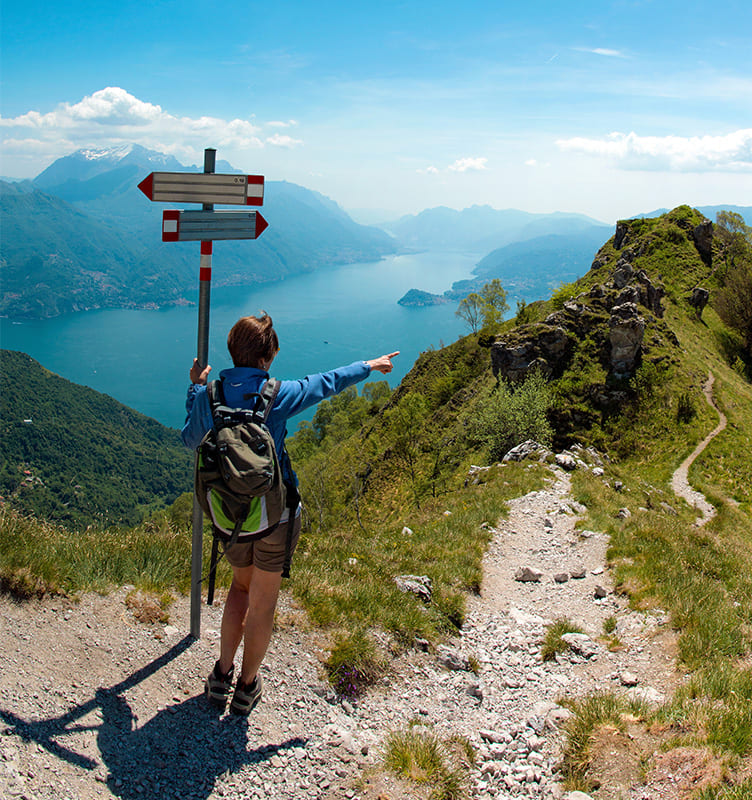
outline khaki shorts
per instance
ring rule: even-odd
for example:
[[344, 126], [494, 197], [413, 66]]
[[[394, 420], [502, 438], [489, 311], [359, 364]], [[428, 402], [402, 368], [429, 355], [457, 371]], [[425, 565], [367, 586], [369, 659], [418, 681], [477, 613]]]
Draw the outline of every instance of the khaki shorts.
[[301, 528], [300, 509], [293, 520], [282, 523], [271, 533], [265, 537], [247, 542], [238, 543], [225, 550], [225, 557], [232, 567], [244, 568], [252, 565], [264, 571], [281, 573], [283, 569], [287, 536], [288, 525], [293, 524], [291, 547], [291, 557], [297, 545]]

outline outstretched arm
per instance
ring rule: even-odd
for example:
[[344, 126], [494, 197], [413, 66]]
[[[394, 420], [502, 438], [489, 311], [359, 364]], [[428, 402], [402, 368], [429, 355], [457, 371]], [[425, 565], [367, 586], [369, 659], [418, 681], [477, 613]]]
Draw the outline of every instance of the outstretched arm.
[[367, 360], [366, 362], [372, 370], [378, 371], [384, 374], [391, 372], [393, 368], [392, 359], [399, 355], [399, 351], [397, 351], [392, 353], [384, 355], [372, 360]]

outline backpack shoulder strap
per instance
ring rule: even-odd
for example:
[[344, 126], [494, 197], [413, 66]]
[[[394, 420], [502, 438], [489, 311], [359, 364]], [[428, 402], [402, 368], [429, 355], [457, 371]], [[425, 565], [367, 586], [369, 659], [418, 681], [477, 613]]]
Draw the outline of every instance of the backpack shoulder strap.
[[222, 381], [219, 379], [211, 381], [207, 384], [207, 393], [213, 417], [218, 406], [226, 404], [222, 385]]
[[275, 379], [270, 378], [264, 384], [259, 394], [259, 400], [255, 409], [256, 416], [260, 417], [260, 421], [265, 423], [273, 406], [280, 388], [280, 381]]

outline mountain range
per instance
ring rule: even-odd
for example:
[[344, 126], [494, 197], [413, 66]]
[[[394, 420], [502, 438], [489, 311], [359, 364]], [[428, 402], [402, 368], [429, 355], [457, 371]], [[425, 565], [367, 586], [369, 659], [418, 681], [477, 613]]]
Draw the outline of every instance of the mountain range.
[[[83, 149], [57, 160], [33, 180], [14, 183], [0, 181], [0, 216], [3, 232], [0, 259], [0, 315], [18, 318], [45, 318], [76, 311], [110, 307], [158, 307], [195, 303], [198, 265], [198, 247], [161, 243], [161, 214], [168, 204], [150, 203], [136, 187], [152, 171], [201, 172], [198, 166], [183, 166], [176, 158], [134, 144], [105, 149]], [[249, 286], [341, 264], [374, 261], [403, 250], [461, 251], [479, 254], [474, 279], [458, 281], [444, 294], [451, 299], [459, 298], [493, 278], [500, 278], [510, 294], [531, 301], [588, 271], [594, 251], [612, 233], [612, 227], [580, 213], [541, 214], [476, 205], [459, 211], [440, 206], [375, 227], [358, 224], [334, 201], [314, 191], [285, 181], [266, 181], [263, 214], [270, 226], [256, 242], [222, 241], [214, 245], [214, 286]], [[230, 163], [218, 161], [217, 172], [239, 173]], [[751, 222], [752, 208], [728, 207]], [[709, 218], [724, 206], [699, 208]], [[659, 211], [635, 216], [658, 216]]]
[[421, 249], [443, 249], [486, 253], [512, 243], [549, 235], [574, 235], [597, 231], [601, 242], [610, 235], [611, 226], [581, 214], [560, 212], [550, 213], [532, 213], [514, 209], [498, 210], [488, 205], [476, 205], [459, 211], [444, 206], [425, 210], [416, 215], [409, 215], [382, 226], [405, 246]]
[[[86, 309], [106, 307], [146, 307], [191, 303], [196, 289], [199, 256], [197, 246], [161, 243], [161, 212], [170, 205], [150, 203], [137, 188], [138, 182], [152, 171], [199, 171], [182, 166], [176, 159], [138, 146], [105, 150], [83, 150], [56, 161], [34, 180], [11, 184], [0, 181], [0, 212], [3, 228], [0, 315], [37, 318]], [[324, 196], [289, 182], [266, 182], [263, 214], [270, 227], [253, 243], [233, 241], [215, 244], [213, 285], [252, 285], [339, 264], [376, 260], [397, 250], [396, 243], [384, 231], [355, 223], [339, 206]], [[236, 171], [228, 163], [218, 162], [217, 171]]]

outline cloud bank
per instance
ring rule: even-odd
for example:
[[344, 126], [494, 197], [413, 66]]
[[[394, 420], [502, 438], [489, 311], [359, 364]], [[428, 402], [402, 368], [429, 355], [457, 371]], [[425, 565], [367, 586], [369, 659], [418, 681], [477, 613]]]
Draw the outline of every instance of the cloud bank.
[[607, 158], [623, 169], [630, 170], [685, 172], [729, 172], [752, 171], [752, 128], [739, 130], [722, 136], [706, 136], [690, 137], [668, 136], [662, 137], [640, 136], [633, 132], [627, 134], [616, 132], [602, 139], [578, 138], [559, 140], [555, 143], [562, 151], [579, 153]]
[[301, 144], [302, 140], [275, 132], [267, 136], [264, 130], [295, 126], [295, 121], [284, 122], [274, 121], [265, 125], [237, 118], [230, 120], [207, 116], [195, 117], [177, 116], [165, 111], [161, 106], [141, 100], [120, 87], [107, 87], [92, 94], [75, 103], [63, 103], [49, 113], [30, 111], [14, 118], [0, 118], [0, 131], [9, 135], [3, 137], [3, 148], [7, 159], [45, 156], [51, 159], [67, 154], [73, 149], [102, 144], [135, 143], [179, 157], [198, 157], [208, 142], [224, 149], [240, 150], [261, 148], [267, 145], [288, 148]]

